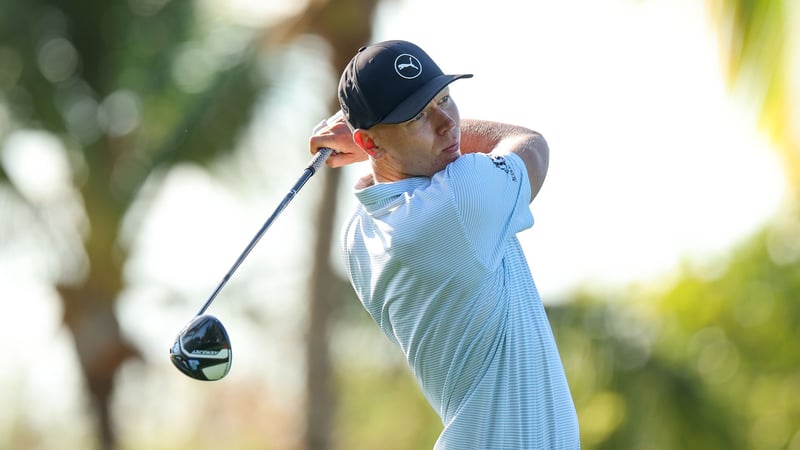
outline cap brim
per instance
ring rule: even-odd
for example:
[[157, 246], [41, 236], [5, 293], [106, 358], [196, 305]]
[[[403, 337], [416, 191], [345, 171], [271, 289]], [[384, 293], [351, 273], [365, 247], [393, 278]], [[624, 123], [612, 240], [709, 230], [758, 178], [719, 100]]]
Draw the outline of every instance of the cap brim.
[[410, 96], [401, 103], [384, 118], [378, 123], [385, 124], [396, 124], [408, 121], [414, 117], [443, 89], [453, 81], [464, 78], [471, 78], [473, 74], [458, 74], [454, 75], [441, 75], [431, 80]]

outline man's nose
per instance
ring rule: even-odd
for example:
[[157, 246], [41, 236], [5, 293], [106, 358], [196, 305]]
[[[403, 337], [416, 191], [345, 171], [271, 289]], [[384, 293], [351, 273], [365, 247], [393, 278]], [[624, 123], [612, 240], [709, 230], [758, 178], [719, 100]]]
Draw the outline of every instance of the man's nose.
[[443, 134], [453, 129], [456, 125], [455, 120], [452, 113], [447, 111], [438, 105], [435, 105], [432, 111], [436, 118], [437, 130], [439, 134]]

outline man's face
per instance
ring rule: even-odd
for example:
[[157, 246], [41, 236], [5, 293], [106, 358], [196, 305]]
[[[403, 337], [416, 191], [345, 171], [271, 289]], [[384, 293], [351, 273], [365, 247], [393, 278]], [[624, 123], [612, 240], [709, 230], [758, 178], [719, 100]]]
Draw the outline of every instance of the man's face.
[[457, 106], [450, 96], [448, 87], [444, 87], [420, 113], [409, 121], [398, 124], [383, 124], [372, 127], [369, 132], [376, 145], [381, 149], [382, 157], [376, 160], [376, 174], [390, 181], [416, 176], [431, 176], [442, 169], [460, 156], [460, 118]]

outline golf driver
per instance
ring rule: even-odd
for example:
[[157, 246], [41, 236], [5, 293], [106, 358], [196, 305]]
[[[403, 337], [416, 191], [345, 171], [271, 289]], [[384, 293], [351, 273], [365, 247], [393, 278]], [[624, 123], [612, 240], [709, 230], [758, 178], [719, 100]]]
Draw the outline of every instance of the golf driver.
[[[272, 214], [262, 226], [240, 255], [193, 319], [179, 332], [173, 345], [170, 350], [170, 359], [179, 370], [191, 378], [206, 381], [214, 381], [223, 378], [230, 370], [232, 362], [232, 351], [229, 337], [221, 321], [214, 316], [204, 313], [216, 297], [277, 217], [286, 207], [305, 184], [323, 164], [333, 151], [329, 148], [321, 148], [314, 156], [300, 177]], [[314, 133], [329, 123], [339, 119], [342, 114], [340, 110], [328, 119], [321, 122], [314, 128]]]

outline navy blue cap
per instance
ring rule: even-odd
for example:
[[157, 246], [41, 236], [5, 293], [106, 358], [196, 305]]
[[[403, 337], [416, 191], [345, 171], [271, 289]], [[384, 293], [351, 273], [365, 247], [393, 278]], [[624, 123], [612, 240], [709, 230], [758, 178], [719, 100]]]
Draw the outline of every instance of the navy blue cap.
[[353, 128], [368, 129], [377, 124], [395, 124], [404, 122], [414, 117], [447, 85], [460, 78], [471, 78], [472, 74], [446, 75], [430, 57], [420, 48], [414, 44], [406, 41], [392, 40], [377, 43], [361, 48], [344, 69], [339, 84], [338, 93], [340, 105], [345, 117]]

